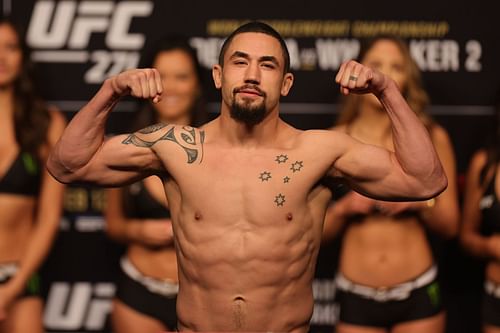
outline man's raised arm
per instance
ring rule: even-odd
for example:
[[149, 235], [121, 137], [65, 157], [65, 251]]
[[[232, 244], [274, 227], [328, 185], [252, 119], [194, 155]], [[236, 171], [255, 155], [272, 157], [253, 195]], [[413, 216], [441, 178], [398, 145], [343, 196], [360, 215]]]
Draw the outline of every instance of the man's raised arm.
[[58, 180], [64, 183], [79, 182], [88, 182], [103, 185], [120, 185], [145, 176], [152, 174], [154, 170], [160, 168], [160, 164], [154, 152], [148, 147], [138, 147], [134, 145], [123, 145], [122, 143], [126, 136], [117, 136], [105, 141], [105, 126], [108, 116], [122, 96], [129, 95], [140, 98], [151, 98], [155, 102], [159, 102], [162, 91], [162, 83], [159, 73], [154, 69], [134, 69], [119, 74], [106, 80], [96, 94], [71, 120], [49, 157], [47, 167], [50, 173]]
[[342, 94], [355, 93], [359, 94], [370, 93], [375, 94], [388, 114], [392, 124], [393, 143], [395, 152], [393, 153], [377, 147], [360, 143], [350, 138], [345, 138], [344, 150], [334, 164], [335, 171], [350, 180], [353, 187], [358, 191], [373, 197], [400, 200], [422, 200], [430, 198], [442, 192], [447, 187], [447, 178], [426, 128], [407, 104], [394, 81], [380, 72], [353, 61], [343, 63], [335, 80], [339, 84]]

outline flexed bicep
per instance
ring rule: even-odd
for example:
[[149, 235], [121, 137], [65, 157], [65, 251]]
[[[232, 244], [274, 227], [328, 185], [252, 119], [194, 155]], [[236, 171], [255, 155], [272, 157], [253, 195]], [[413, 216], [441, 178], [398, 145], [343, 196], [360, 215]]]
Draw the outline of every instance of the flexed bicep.
[[362, 143], [346, 135], [343, 140], [343, 145], [344, 149], [334, 163], [331, 174], [345, 179], [353, 189], [365, 195], [378, 199], [400, 201], [413, 199], [420, 200], [426, 195], [421, 192], [419, 181], [406, 173], [398, 161], [394, 152], [388, 150], [377, 146]]
[[391, 164], [390, 152], [382, 148], [362, 143], [352, 138], [350, 139], [345, 139], [345, 149], [335, 162], [333, 166], [332, 172], [335, 176], [345, 178], [353, 188], [359, 188], [358, 192], [369, 192], [369, 189], [364, 189], [368, 184], [377, 182], [384, 179], [388, 175]]
[[126, 141], [130, 135], [118, 135], [106, 140], [98, 151], [85, 167], [80, 170], [76, 176], [81, 181], [96, 184], [102, 186], [122, 186], [157, 173], [164, 172], [165, 168], [154, 151], [148, 146], [142, 145], [127, 144]]
[[[139, 98], [152, 99], [154, 103], [160, 100], [163, 89], [160, 74], [156, 69], [132, 69], [106, 79], [92, 99], [75, 114], [50, 153], [47, 163], [47, 167], [52, 176], [62, 183], [85, 182], [90, 182], [100, 185], [118, 185], [126, 180], [142, 176], [143, 172], [150, 173], [149, 168], [144, 171], [139, 168], [144, 162], [138, 160], [137, 155], [149, 163], [154, 159], [154, 152], [148, 151], [146, 146], [142, 152], [137, 146], [127, 149], [121, 148], [119, 139], [105, 140], [105, 126], [109, 115], [122, 97], [128, 95]], [[116, 170], [108, 167], [115, 164], [119, 166]], [[121, 168], [123, 163], [127, 168]]]
[[83, 180], [105, 186], [118, 186], [130, 183], [154, 174], [168, 174], [167, 168], [169, 163], [201, 163], [203, 155], [204, 131], [192, 127], [158, 123], [130, 134], [120, 135], [105, 140], [101, 148], [78, 177]]

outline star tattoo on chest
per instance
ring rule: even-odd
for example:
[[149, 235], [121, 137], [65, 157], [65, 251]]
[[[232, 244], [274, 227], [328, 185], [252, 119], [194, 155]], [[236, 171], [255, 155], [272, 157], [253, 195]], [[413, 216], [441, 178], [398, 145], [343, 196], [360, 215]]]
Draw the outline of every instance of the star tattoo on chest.
[[293, 163], [292, 164], [290, 170], [294, 171], [292, 172], [294, 173], [300, 171], [303, 167], [303, 161], [297, 161]]
[[[301, 171], [304, 166], [303, 160], [299, 161], [298, 160], [288, 165], [290, 166], [289, 171], [290, 169], [293, 173]], [[288, 167], [285, 163], [289, 160], [288, 154], [280, 154], [275, 156], [274, 161], [278, 164], [285, 164], [284, 167], [286, 168]], [[275, 196], [274, 201], [277, 207], [282, 207], [286, 201], [286, 197], [283, 193], [279, 193]], [[261, 181], [261, 183], [265, 182], [269, 182], [272, 178], [271, 171], [262, 171], [258, 177]], [[282, 180], [282, 184], [288, 184], [292, 179], [291, 175], [280, 175], [280, 170], [282, 171], [284, 170], [280, 168], [274, 171], [278, 171], [278, 178]]]
[[284, 204], [286, 200], [285, 201], [285, 196], [280, 193], [275, 197], [274, 203], [275, 202], [277, 206], [283, 206], [283, 204]]
[[276, 157], [275, 161], [279, 164], [284, 163], [288, 160], [288, 156], [284, 154], [281, 154], [277, 156]]
[[271, 173], [267, 171], [265, 171], [260, 174], [259, 178], [262, 182], [267, 181], [272, 178]]

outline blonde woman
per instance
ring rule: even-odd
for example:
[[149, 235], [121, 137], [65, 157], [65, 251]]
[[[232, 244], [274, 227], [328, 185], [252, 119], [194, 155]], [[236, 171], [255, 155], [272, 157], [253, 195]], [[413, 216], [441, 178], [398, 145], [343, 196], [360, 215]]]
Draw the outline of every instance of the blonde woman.
[[[405, 44], [397, 38], [388, 36], [373, 39], [362, 48], [359, 59], [361, 63], [380, 71], [394, 79], [408, 103], [427, 127], [449, 180], [448, 188], [436, 198], [422, 202], [387, 202], [370, 199], [353, 191], [347, 194], [329, 208], [325, 222], [325, 237], [329, 237], [344, 229], [340, 257], [339, 272], [336, 279], [340, 309], [340, 322], [337, 328], [339, 333], [384, 333], [443, 332], [445, 320], [437, 277], [437, 268], [426, 234], [426, 228], [449, 239], [457, 234], [459, 213], [457, 199], [455, 161], [452, 145], [446, 131], [423, 112], [428, 102], [428, 98], [421, 85], [419, 72]], [[372, 95], [348, 95], [334, 130], [345, 132], [362, 142], [394, 150], [390, 120], [379, 101]]]

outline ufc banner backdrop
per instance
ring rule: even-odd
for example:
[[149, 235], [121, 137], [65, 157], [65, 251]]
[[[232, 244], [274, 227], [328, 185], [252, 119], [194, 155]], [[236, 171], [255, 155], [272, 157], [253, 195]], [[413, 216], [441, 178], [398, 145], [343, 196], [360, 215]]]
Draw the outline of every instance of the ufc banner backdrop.
[[[142, 0], [137, 1], [17, 0], [1, 0], [3, 14], [9, 14], [25, 28], [27, 43], [32, 50], [31, 57], [36, 64], [42, 83], [40, 87], [45, 99], [65, 112], [69, 119], [96, 91], [103, 80], [126, 69], [137, 67], [143, 51], [148, 49], [156, 40], [169, 33], [180, 33], [188, 36], [204, 69], [205, 96], [212, 116], [218, 113], [220, 95], [212, 85], [210, 69], [217, 62], [220, 45], [228, 34], [245, 21], [256, 19], [265, 21], [275, 27], [285, 38], [291, 55], [291, 67], [296, 79], [290, 95], [284, 98], [281, 109], [285, 120], [300, 128], [326, 128], [333, 124], [338, 111], [339, 88], [334, 83], [335, 74], [342, 62], [357, 56], [361, 39], [381, 34], [394, 34], [406, 39], [413, 56], [423, 73], [424, 82], [433, 104], [428, 110], [449, 132], [456, 150], [459, 173], [463, 174], [472, 153], [481, 145], [492, 128], [493, 105], [499, 88], [500, 54], [498, 15], [491, 2], [483, 0], [470, 2], [421, 0], [412, 2], [402, 1], [253, 1], [249, 2]], [[66, 197], [65, 212], [58, 239], [44, 269], [46, 292], [45, 324], [48, 332], [109, 332], [109, 313], [118, 259], [123, 249], [107, 239], [102, 214], [106, 199], [102, 190], [93, 188], [70, 187]], [[311, 332], [332, 332], [338, 316], [333, 279], [335, 273], [339, 243], [335, 241], [321, 248], [313, 289], [316, 302], [311, 324]], [[129, 99], [120, 103], [109, 124], [109, 133], [123, 132], [129, 127], [130, 114], [138, 107], [134, 100]], [[474, 332], [460, 320], [467, 320], [449, 313], [455, 332]], [[465, 300], [467, 309], [477, 310], [478, 304]], [[456, 292], [453, 297], [463, 297]]]

